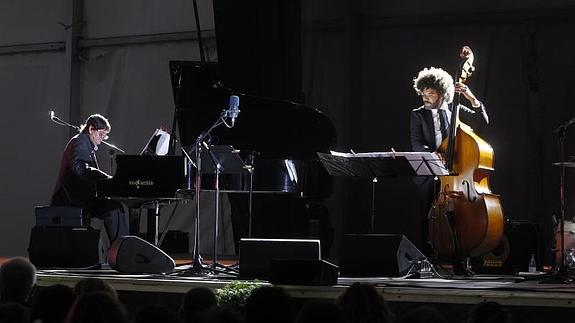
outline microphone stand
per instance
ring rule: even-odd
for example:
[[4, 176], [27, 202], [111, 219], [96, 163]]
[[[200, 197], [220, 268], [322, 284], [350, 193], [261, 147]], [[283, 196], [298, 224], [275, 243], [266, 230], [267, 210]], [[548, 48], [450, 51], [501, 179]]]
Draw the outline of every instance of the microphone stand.
[[[53, 114], [53, 111], [51, 111], [50, 116], [50, 120], [55, 123], [62, 126], [66, 126], [74, 129], [78, 131], [80, 130], [80, 126], [73, 125], [59, 118]], [[102, 143], [113, 149], [118, 151], [122, 153], [125, 153], [125, 151], [114, 145], [103, 140]]]
[[102, 143], [113, 149], [117, 150], [122, 153], [125, 153], [125, 151], [116, 146], [105, 141], [102, 141]]
[[195, 166], [196, 170], [194, 183], [195, 187], [196, 209], [196, 213], [194, 233], [194, 239], [193, 258], [191, 266], [187, 271], [187, 274], [193, 276], [202, 276], [211, 271], [216, 273], [221, 271], [216, 269], [215, 262], [211, 269], [206, 269], [202, 263], [201, 256], [199, 250], [200, 238], [199, 240], [200, 232], [200, 208], [201, 204], [200, 201], [202, 166], [201, 153], [204, 140], [209, 136], [211, 131], [222, 124], [225, 124], [225, 119], [223, 119], [229, 115], [229, 110], [223, 110], [219, 117], [209, 129], [198, 136], [194, 144], [194, 149], [188, 153], [190, 154], [195, 153], [195, 159], [196, 161]]

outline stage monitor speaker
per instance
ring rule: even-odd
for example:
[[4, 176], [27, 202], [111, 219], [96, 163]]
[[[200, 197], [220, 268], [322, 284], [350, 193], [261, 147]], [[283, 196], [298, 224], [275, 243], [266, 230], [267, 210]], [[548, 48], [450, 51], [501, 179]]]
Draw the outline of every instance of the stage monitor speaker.
[[52, 227], [36, 227], [32, 227], [28, 251], [30, 260], [37, 268], [88, 268], [99, 264], [100, 231], [92, 228]]
[[260, 279], [269, 279], [271, 276], [271, 262], [275, 259], [285, 259], [315, 260], [317, 261], [321, 259], [321, 251], [320, 240], [310, 239], [252, 239], [244, 238], [240, 240], [240, 249], [239, 274], [240, 278], [251, 279], [257, 278]]
[[427, 259], [406, 237], [400, 234], [344, 234], [339, 256], [339, 264], [341, 276], [350, 277], [397, 277], [405, 275], [415, 262]]
[[[505, 224], [505, 232], [500, 242], [496, 248], [484, 255], [472, 258], [471, 261], [473, 271], [482, 274], [515, 274], [519, 272], [527, 272], [530, 259], [532, 254], [538, 255], [537, 250], [539, 241], [539, 237], [537, 227], [533, 223], [525, 221], [508, 220]], [[541, 268], [539, 262], [537, 267]]]
[[115, 240], [110, 247], [108, 254], [108, 262], [111, 267], [121, 273], [165, 273], [172, 272], [175, 267], [175, 261], [168, 255], [158, 248], [146, 241], [136, 236], [124, 236]]
[[323, 260], [299, 259], [273, 259], [271, 262], [271, 273], [270, 282], [274, 284], [295, 285], [306, 285], [329, 286], [335, 285], [337, 284], [339, 268], [333, 264]]

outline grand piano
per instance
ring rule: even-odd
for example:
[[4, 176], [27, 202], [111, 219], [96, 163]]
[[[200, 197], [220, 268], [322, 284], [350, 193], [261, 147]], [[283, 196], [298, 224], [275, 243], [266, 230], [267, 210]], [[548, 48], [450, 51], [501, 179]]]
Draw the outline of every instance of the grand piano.
[[[326, 210], [320, 202], [331, 194], [331, 180], [317, 156], [317, 152], [327, 152], [334, 147], [336, 139], [335, 129], [330, 119], [317, 109], [292, 102], [254, 96], [227, 88], [219, 76], [217, 64], [180, 61], [171, 61], [170, 68], [176, 116], [179, 128], [180, 144], [184, 149], [190, 151], [199, 135], [210, 127], [219, 117], [223, 109], [227, 109], [230, 95], [237, 95], [240, 99], [240, 113], [233, 128], [219, 127], [213, 130], [207, 140], [209, 145], [230, 145], [240, 151], [240, 156], [245, 163], [253, 167], [253, 178], [248, 173], [220, 175], [220, 189], [228, 194], [232, 209], [232, 218], [236, 240], [248, 236], [247, 224], [248, 212], [248, 192], [253, 193], [253, 237], [271, 238], [307, 237], [311, 231], [321, 231], [321, 228], [310, 228], [310, 223], [317, 223], [319, 217], [326, 217]], [[182, 156], [135, 156], [117, 155], [117, 171], [113, 179], [97, 186], [98, 196], [119, 199], [135, 208], [144, 203], [174, 198], [177, 190], [186, 188]], [[202, 190], [214, 190], [213, 175], [205, 174], [202, 178]], [[149, 240], [154, 240], [153, 235], [157, 233], [152, 230], [148, 235]], [[149, 226], [155, 223], [148, 221]]]
[[[317, 152], [327, 152], [335, 146], [336, 140], [335, 127], [329, 118], [317, 109], [293, 102], [256, 96], [226, 87], [226, 82], [220, 78], [217, 64], [182, 61], [171, 61], [170, 66], [172, 85], [181, 145], [187, 149], [191, 149], [199, 135], [210, 127], [219, 117], [223, 109], [227, 109], [230, 95], [237, 95], [240, 99], [240, 112], [232, 129], [222, 126], [212, 130], [209, 140], [210, 145], [230, 145], [237, 149], [245, 163], [253, 166], [253, 184], [254, 202], [253, 237], [269, 238], [306, 237], [310, 230], [309, 223], [317, 223], [316, 218], [326, 211], [320, 202], [331, 194], [331, 180], [317, 156]], [[236, 240], [247, 235], [245, 226], [247, 214], [247, 196], [250, 180], [248, 173], [238, 175], [220, 175], [220, 189], [229, 192]], [[202, 177], [202, 189], [213, 189], [214, 185], [208, 174]]]
[[[227, 88], [218, 75], [218, 65], [214, 63], [203, 63], [180, 61], [172, 61], [170, 64], [181, 146], [191, 149], [197, 137], [217, 120], [222, 110], [227, 108], [230, 95], [237, 95], [240, 99], [240, 112], [234, 127], [230, 128], [222, 126], [212, 130], [210, 138], [211, 145], [230, 145], [239, 150], [245, 162], [254, 166], [254, 178], [253, 191], [257, 193], [292, 193], [307, 197], [324, 197], [330, 193], [329, 179], [317, 157], [317, 152], [327, 152], [334, 147], [336, 139], [335, 129], [330, 119], [317, 109], [309, 107], [293, 102], [253, 96]], [[245, 178], [224, 180], [224, 188], [247, 191], [249, 181]], [[211, 188], [209, 181], [203, 188]]]

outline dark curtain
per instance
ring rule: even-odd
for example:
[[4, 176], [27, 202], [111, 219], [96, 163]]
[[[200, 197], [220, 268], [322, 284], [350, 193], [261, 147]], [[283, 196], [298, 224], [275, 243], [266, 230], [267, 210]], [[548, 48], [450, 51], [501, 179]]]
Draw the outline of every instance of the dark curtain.
[[[505, 216], [509, 219], [531, 221], [540, 227], [539, 241], [543, 257], [550, 261], [553, 236], [552, 218], [559, 215], [559, 168], [551, 164], [560, 159], [557, 148], [557, 138], [553, 131], [558, 125], [575, 116], [572, 99], [571, 73], [575, 72], [574, 43], [569, 40], [575, 27], [575, 9], [556, 2], [546, 8], [526, 7], [511, 11], [503, 5], [498, 8], [453, 8], [460, 13], [425, 10], [421, 8], [383, 7], [382, 3], [341, 1], [334, 2], [315, 1], [303, 4], [303, 86], [308, 104], [318, 106], [333, 120], [338, 132], [338, 150], [371, 151], [409, 151], [409, 111], [421, 105], [412, 88], [412, 79], [423, 67], [434, 66], [454, 71], [458, 61], [457, 53], [462, 45], [471, 46], [476, 54], [476, 72], [468, 84], [487, 107], [491, 123], [482, 129], [474, 129], [495, 149], [495, 170], [490, 177], [492, 192], [501, 195]], [[418, 208], [415, 188], [409, 179], [397, 178], [381, 179], [375, 187], [375, 203], [372, 203], [372, 183], [368, 180], [352, 180], [341, 178], [336, 180], [335, 192], [330, 202], [330, 210], [339, 235], [348, 232], [369, 232], [372, 212], [375, 205], [375, 233], [403, 233], [418, 243], [421, 212]], [[569, 168], [566, 179], [566, 219], [572, 219], [575, 208], [575, 169]], [[566, 156], [575, 156], [575, 129], [569, 129], [566, 138]]]

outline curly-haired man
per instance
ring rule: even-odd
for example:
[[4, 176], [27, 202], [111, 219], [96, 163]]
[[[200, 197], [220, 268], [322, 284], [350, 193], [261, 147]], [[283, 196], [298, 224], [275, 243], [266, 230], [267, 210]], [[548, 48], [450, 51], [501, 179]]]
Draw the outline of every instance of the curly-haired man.
[[459, 82], [454, 83], [452, 78], [447, 72], [440, 68], [430, 67], [422, 70], [414, 80], [413, 86], [417, 94], [421, 96], [423, 105], [411, 111], [411, 120], [410, 127], [412, 151], [435, 151], [440, 145], [443, 140], [447, 137], [452, 110], [450, 103], [452, 103], [455, 92], [461, 93], [471, 104], [472, 109], [460, 104], [460, 111], [472, 114], [479, 114], [486, 124], [489, 122], [485, 107], [465, 84]]
[[[485, 107], [465, 84], [459, 82], [455, 83], [452, 78], [447, 72], [440, 68], [430, 67], [420, 71], [412, 83], [417, 94], [421, 96], [423, 105], [411, 111], [410, 128], [412, 151], [433, 152], [437, 150], [448, 135], [453, 106], [453, 100], [455, 93], [459, 93], [471, 103], [471, 109], [461, 104], [459, 112], [479, 121], [471, 120], [475, 123], [487, 124], [489, 121]], [[429, 243], [424, 243], [427, 239], [427, 215], [430, 208], [437, 195], [438, 189], [438, 182], [432, 177], [414, 177], [414, 181], [418, 188], [420, 196], [420, 205], [422, 216], [416, 221], [421, 221], [420, 227], [422, 231], [420, 238], [424, 241], [415, 241], [419, 248], [428, 255], [432, 254]]]

